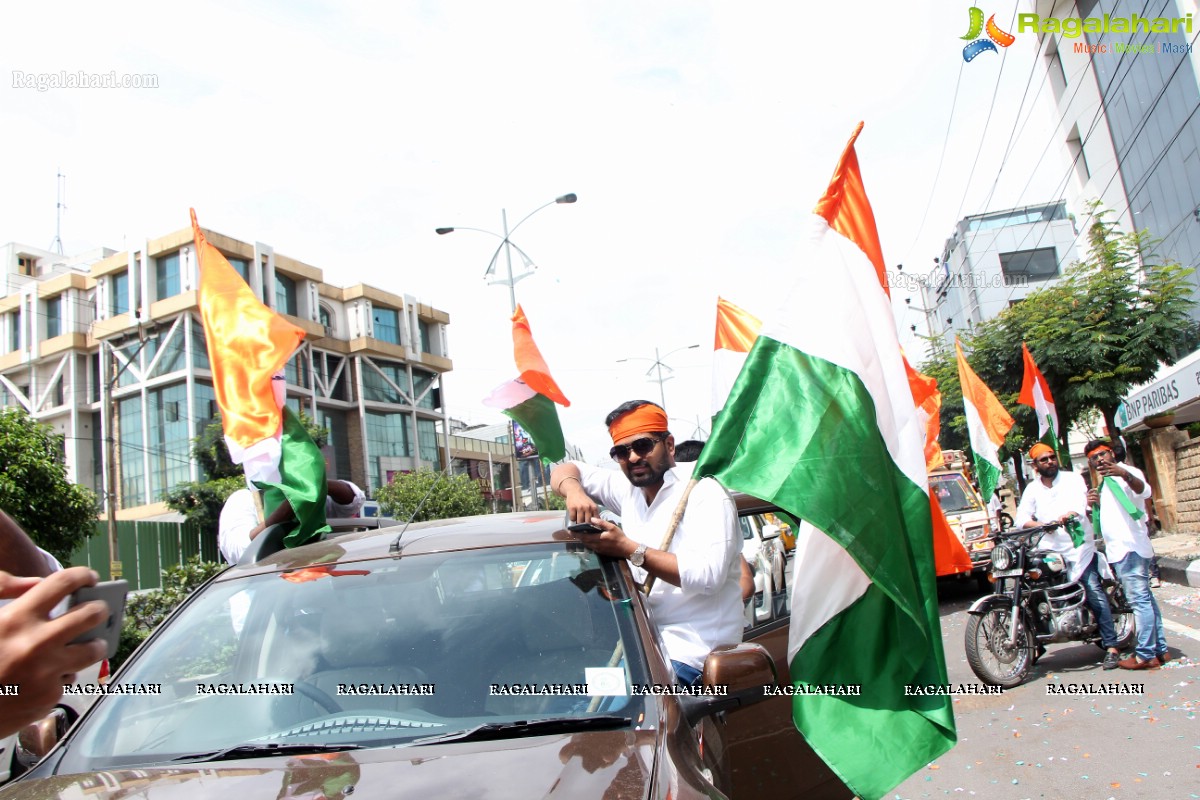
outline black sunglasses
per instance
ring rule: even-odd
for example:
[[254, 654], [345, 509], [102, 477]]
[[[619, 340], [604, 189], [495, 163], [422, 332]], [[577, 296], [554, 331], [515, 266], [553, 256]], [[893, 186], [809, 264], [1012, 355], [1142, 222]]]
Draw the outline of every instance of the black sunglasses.
[[645, 437], [637, 439], [627, 445], [617, 445], [610, 449], [609, 454], [614, 460], [623, 461], [629, 458], [631, 450], [640, 457], [644, 457], [654, 450], [658, 443], [664, 440], [670, 434], [664, 434], [656, 437]]

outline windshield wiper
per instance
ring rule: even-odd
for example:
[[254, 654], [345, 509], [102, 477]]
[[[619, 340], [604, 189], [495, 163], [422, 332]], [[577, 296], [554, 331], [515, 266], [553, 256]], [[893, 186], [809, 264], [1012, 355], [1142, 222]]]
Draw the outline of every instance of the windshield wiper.
[[449, 733], [417, 739], [410, 742], [411, 745], [425, 745], [449, 742], [472, 741], [580, 731], [624, 727], [632, 722], [631, 718], [611, 715], [584, 717], [558, 717], [496, 723], [486, 723], [470, 728]]
[[281, 755], [302, 755], [315, 753], [336, 752], [363, 748], [355, 744], [335, 744], [331, 745], [315, 744], [259, 743], [245, 743], [217, 750], [181, 756], [171, 761], [196, 761], [207, 762], [245, 758], [271, 757]]

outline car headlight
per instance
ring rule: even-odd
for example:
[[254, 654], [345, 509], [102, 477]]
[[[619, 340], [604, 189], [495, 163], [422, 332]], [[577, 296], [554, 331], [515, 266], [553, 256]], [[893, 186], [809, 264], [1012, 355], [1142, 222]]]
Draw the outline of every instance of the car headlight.
[[1014, 553], [1007, 545], [999, 544], [991, 551], [991, 559], [994, 570], [1007, 570], [1012, 566], [1014, 559]]

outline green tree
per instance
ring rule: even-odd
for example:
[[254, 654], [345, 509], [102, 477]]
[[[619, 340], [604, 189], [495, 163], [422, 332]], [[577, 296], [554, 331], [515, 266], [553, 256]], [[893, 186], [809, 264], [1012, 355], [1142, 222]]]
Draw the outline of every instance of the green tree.
[[[232, 463], [225, 443], [222, 423], [219, 418], [208, 424], [193, 441], [192, 454], [206, 477], [203, 481], [182, 483], [165, 493], [164, 500], [168, 506], [198, 524], [202, 530], [215, 536], [218, 530], [220, 512], [225, 502], [233, 492], [246, 486], [242, 467]], [[311, 418], [301, 411], [299, 418], [318, 447], [324, 446], [328, 439], [328, 430], [317, 426]]]
[[468, 475], [448, 475], [427, 468], [395, 476], [391, 482], [377, 490], [376, 497], [383, 513], [399, 520], [421, 521], [451, 518], [485, 513], [486, 508], [478, 482]]
[[98, 507], [95, 494], [87, 488], [70, 483], [66, 475], [63, 437], [46, 425], [39, 423], [21, 408], [0, 410], [0, 507], [16, 520], [35, 542], [64, 563], [94, 533]]

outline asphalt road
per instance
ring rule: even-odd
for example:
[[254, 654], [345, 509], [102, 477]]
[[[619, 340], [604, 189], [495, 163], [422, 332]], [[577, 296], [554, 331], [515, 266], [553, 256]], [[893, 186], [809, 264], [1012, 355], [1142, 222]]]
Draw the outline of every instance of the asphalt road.
[[[916, 773], [887, 796], [897, 798], [944, 798], [1094, 800], [1133, 798], [1200, 798], [1200, 596], [1200, 590], [1166, 583], [1155, 592], [1164, 615], [1167, 639], [1175, 660], [1157, 671], [1101, 670], [1101, 651], [1093, 645], [1051, 644], [1025, 683], [998, 696], [958, 695], [953, 698], [959, 743], [946, 754]], [[978, 593], [972, 583], [943, 584], [939, 591], [943, 640], [950, 683], [981, 685], [967, 663], [963, 643], [968, 607]], [[1144, 694], [1129, 696], [1049, 696], [1046, 687], [1051, 684], [1144, 683]]]

